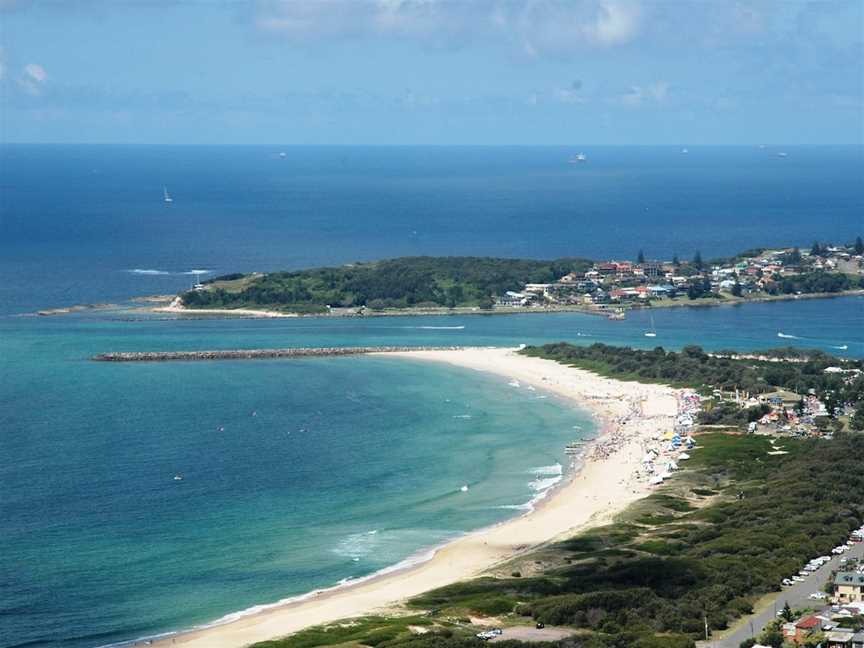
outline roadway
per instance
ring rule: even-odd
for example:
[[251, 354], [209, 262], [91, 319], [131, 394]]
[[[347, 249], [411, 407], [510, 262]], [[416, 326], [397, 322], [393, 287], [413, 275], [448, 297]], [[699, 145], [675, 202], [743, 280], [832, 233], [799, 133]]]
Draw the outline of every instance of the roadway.
[[727, 631], [722, 635], [707, 641], [697, 642], [697, 648], [738, 648], [744, 640], [759, 634], [766, 625], [775, 618], [777, 613], [787, 601], [793, 609], [818, 608], [824, 603], [809, 598], [810, 593], [822, 591], [833, 570], [839, 570], [841, 557], [861, 559], [864, 554], [864, 543], [855, 543], [850, 550], [839, 556], [832, 556], [831, 560], [805, 578], [804, 582], [797, 582], [791, 586], [785, 587], [757, 613], [744, 617], [734, 624], [731, 631]]

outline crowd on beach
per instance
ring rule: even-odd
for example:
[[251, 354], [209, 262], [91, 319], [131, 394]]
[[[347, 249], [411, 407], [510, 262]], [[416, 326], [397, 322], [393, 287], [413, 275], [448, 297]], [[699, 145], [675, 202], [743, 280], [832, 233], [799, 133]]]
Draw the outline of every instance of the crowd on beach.
[[678, 462], [689, 459], [688, 451], [692, 451], [695, 447], [692, 431], [696, 414], [701, 406], [701, 397], [691, 390], [669, 392], [668, 397], [675, 397], [675, 415], [664, 411], [652, 412], [650, 406], [652, 399], [658, 399], [657, 393], [640, 392], [621, 398], [602, 396], [590, 397], [592, 401], [609, 400], [609, 406], [597, 408], [603, 413], [604, 424], [600, 435], [588, 452], [587, 461], [602, 462], [623, 451], [627, 452], [627, 458], [633, 460], [633, 452], [639, 452], [642, 458], [637, 467], [627, 480], [627, 485], [635, 488], [640, 485], [658, 486], [678, 468]]

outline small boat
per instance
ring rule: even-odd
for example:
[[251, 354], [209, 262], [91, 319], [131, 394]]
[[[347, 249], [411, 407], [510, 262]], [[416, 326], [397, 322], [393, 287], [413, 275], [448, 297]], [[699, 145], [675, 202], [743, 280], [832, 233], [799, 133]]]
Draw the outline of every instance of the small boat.
[[175, 474], [175, 475], [173, 478], [174, 481], [182, 481], [183, 479], [182, 475], [178, 474]]
[[657, 336], [656, 329], [653, 317], [653, 313], [649, 313], [651, 324], [651, 330], [643, 334], [647, 337], [652, 337], [652, 338]]
[[172, 203], [173, 199], [170, 195], [167, 190], [167, 187], [163, 187], [163, 196], [164, 202], [168, 203]]
[[779, 158], [784, 158], [788, 157], [788, 153], [784, 152], [780, 151], [782, 152], [779, 152], [775, 155]]
[[467, 492], [469, 489], [468, 485], [463, 485], [460, 489], [461, 492]]
[[832, 348], [839, 350], [848, 350], [848, 345], [844, 344], [845, 345], [833, 346]]
[[278, 154], [279, 158], [281, 158], [283, 159], [287, 157], [287, 153], [283, 151]]
[[574, 164], [575, 164], [587, 161], [587, 156], [583, 153], [579, 152], [575, 157], [570, 158], [569, 163]]
[[785, 339], [797, 339], [796, 336], [782, 333], [783, 332], [777, 332], [777, 337]]
[[688, 154], [689, 152], [690, 151], [686, 148], [684, 148], [681, 150], [681, 154]]

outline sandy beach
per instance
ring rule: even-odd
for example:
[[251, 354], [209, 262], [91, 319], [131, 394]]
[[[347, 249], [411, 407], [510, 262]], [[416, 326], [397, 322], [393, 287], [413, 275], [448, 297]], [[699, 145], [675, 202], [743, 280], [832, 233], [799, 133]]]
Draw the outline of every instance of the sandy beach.
[[176, 314], [196, 316], [199, 315], [208, 315], [224, 317], [272, 318], [293, 318], [299, 316], [295, 313], [283, 313], [274, 311], [255, 309], [206, 309], [198, 308], [192, 309], [184, 307], [179, 296], [173, 299], [169, 305], [165, 306], [149, 307], [144, 310], [151, 312]]
[[535, 511], [460, 538], [438, 549], [428, 561], [354, 584], [315, 593], [231, 622], [153, 642], [153, 645], [175, 645], [199, 648], [233, 648], [283, 636], [309, 626], [364, 614], [389, 606], [433, 588], [479, 575], [497, 564], [544, 543], [563, 538], [587, 527], [606, 523], [629, 504], [650, 492], [642, 460], [650, 441], [673, 428], [678, 406], [676, 390], [665, 386], [616, 381], [547, 360], [522, 356], [511, 349], [469, 349], [448, 351], [414, 351], [382, 354], [378, 357], [447, 363], [460, 367], [496, 374], [516, 386], [543, 390], [571, 400], [594, 415], [601, 436], [586, 448], [583, 467], [536, 507]]

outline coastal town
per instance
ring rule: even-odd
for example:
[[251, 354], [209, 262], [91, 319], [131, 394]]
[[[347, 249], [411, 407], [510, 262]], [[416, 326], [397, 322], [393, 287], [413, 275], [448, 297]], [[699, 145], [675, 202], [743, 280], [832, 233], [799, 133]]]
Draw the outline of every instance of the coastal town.
[[495, 304], [497, 308], [519, 307], [582, 306], [605, 310], [612, 307], [611, 319], [620, 318], [624, 310], [613, 308], [648, 304], [660, 306], [697, 301], [701, 303], [800, 296], [805, 294], [841, 292], [861, 287], [861, 281], [864, 276], [864, 246], [859, 236], [853, 245], [843, 246], [814, 244], [810, 249], [788, 248], [749, 251], [733, 258], [706, 262], [697, 251], [691, 261], [682, 261], [676, 257], [669, 261], [646, 260], [641, 250], [636, 261], [607, 260], [594, 263], [584, 271], [571, 272], [550, 283], [526, 283], [521, 291], [508, 291], [496, 298]]

